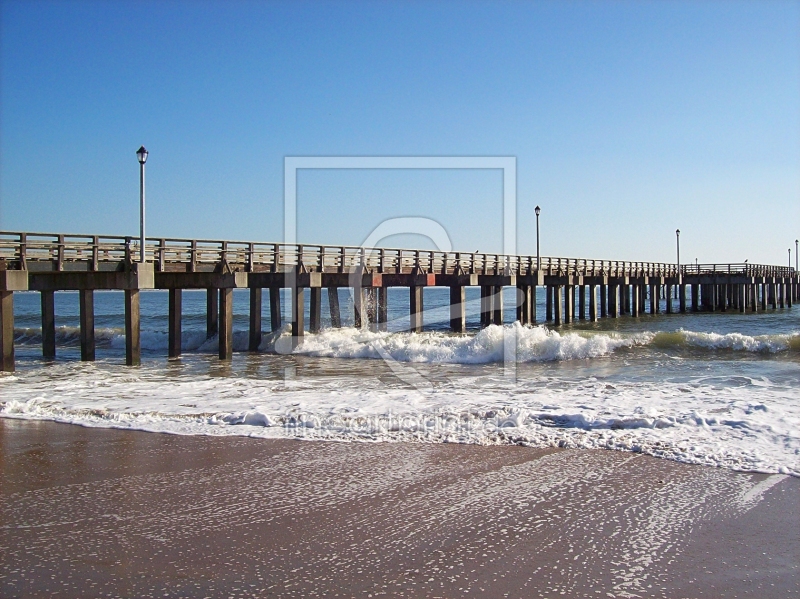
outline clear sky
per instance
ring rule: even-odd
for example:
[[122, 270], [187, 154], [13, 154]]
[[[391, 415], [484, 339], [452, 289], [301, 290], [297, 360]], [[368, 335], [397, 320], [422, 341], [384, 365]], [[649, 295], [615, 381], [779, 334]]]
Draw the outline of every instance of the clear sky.
[[[542, 254], [555, 256], [675, 261], [675, 228], [680, 228], [683, 260], [786, 263], [788, 249], [800, 235], [800, 2], [154, 2], [2, 1], [0, 34], [0, 229], [137, 235], [138, 229], [138, 166], [135, 149], [147, 145], [148, 235], [264, 240], [282, 240], [284, 156], [514, 156], [517, 160], [518, 249], [535, 253], [533, 206], [542, 206]], [[298, 180], [298, 233], [302, 242], [357, 245], [386, 217], [421, 216], [437, 219], [449, 233], [455, 250], [500, 251], [502, 244], [500, 171], [353, 171], [301, 171]], [[424, 240], [395, 237], [384, 245], [406, 245]]]

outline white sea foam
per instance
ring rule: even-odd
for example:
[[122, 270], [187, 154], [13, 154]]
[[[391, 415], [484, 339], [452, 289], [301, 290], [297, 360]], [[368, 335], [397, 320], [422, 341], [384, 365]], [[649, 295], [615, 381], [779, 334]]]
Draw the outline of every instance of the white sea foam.
[[0, 417], [48, 419], [91, 426], [117, 427], [182, 434], [238, 435], [338, 440], [452, 442], [487, 444], [522, 444], [540, 447], [604, 448], [640, 452], [681, 461], [752, 471], [800, 475], [800, 391], [793, 385], [744, 378], [726, 386], [704, 377], [682, 382], [609, 381], [590, 377], [579, 382], [552, 376], [536, 376], [515, 382], [481, 376], [463, 376], [424, 387], [389, 386], [367, 376], [354, 380], [330, 375], [290, 380], [187, 375], [165, 376], [157, 367], [135, 371], [98, 364], [67, 362], [54, 364], [44, 372], [19, 372], [14, 376], [0, 378]]
[[[426, 332], [419, 334], [396, 332], [374, 332], [352, 328], [326, 329], [317, 334], [307, 334], [303, 343], [294, 353], [321, 357], [383, 359], [389, 358], [401, 362], [476, 364], [505, 361], [510, 356], [518, 362], [543, 362], [597, 358], [607, 356], [621, 349], [652, 348], [678, 350], [685, 348], [704, 349], [710, 351], [735, 351], [765, 353], [800, 351], [800, 333], [751, 336], [739, 333], [696, 332], [681, 330], [670, 332], [644, 332], [629, 334], [584, 331], [560, 333], [543, 326], [522, 326], [518, 323], [502, 326], [492, 325], [474, 334], [461, 336], [440, 332]], [[182, 349], [187, 352], [214, 353], [218, 350], [218, 337], [207, 338], [205, 331], [189, 329], [182, 334]], [[97, 345], [122, 350], [125, 346], [124, 330], [112, 328], [98, 328], [95, 332]], [[167, 332], [143, 330], [141, 336], [142, 349], [149, 351], [166, 351], [168, 344]], [[276, 346], [289, 347], [290, 329], [288, 325], [275, 333], [264, 333], [260, 351], [275, 352]], [[56, 340], [58, 344], [75, 345], [79, 344], [79, 329], [75, 327], [57, 327]], [[41, 343], [41, 329], [16, 329], [16, 342], [28, 346]], [[234, 331], [234, 351], [248, 350], [248, 331]], [[513, 347], [516, 354], [506, 352]]]

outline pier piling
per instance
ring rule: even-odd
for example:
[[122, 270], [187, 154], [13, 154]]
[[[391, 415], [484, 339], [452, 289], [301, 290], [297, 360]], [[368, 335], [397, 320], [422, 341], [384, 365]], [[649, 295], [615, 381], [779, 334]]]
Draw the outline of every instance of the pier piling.
[[89, 289], [81, 289], [79, 292], [80, 334], [80, 348], [82, 361], [95, 361], [95, 342], [94, 319], [93, 290]]
[[219, 292], [219, 359], [227, 361], [232, 359], [233, 345], [233, 288], [221, 288]]
[[271, 331], [274, 332], [280, 330], [282, 326], [281, 295], [280, 297], [281, 288], [273, 286], [269, 288], [270, 304], [270, 323]]
[[311, 287], [310, 290], [309, 332], [318, 334], [321, 329], [321, 314], [322, 292], [322, 287]]
[[219, 290], [210, 287], [207, 291], [207, 338], [211, 338], [218, 334], [219, 327], [218, 322], [219, 313], [218, 300]]
[[173, 358], [181, 357], [182, 349], [182, 290], [178, 288], [169, 288], [168, 293], [168, 357]]
[[140, 316], [140, 293], [139, 289], [127, 289], [124, 291], [125, 309], [125, 328], [126, 350], [126, 365], [131, 366], [138, 366], [141, 362]]
[[262, 287], [250, 287], [249, 330], [248, 351], [253, 352], [257, 352], [262, 340]]
[[462, 333], [466, 331], [466, 308], [465, 287], [461, 286], [450, 286], [450, 327], [453, 332]]
[[15, 368], [14, 337], [13, 291], [4, 290], [0, 290], [0, 371], [7, 372], [13, 372]]
[[41, 299], [42, 333], [42, 347], [43, 357], [49, 359], [55, 358], [56, 354], [55, 312], [54, 291], [50, 290], [40, 291]]
[[328, 287], [328, 298], [331, 321], [331, 326], [334, 328], [340, 328], [341, 324], [340, 307], [337, 287]]

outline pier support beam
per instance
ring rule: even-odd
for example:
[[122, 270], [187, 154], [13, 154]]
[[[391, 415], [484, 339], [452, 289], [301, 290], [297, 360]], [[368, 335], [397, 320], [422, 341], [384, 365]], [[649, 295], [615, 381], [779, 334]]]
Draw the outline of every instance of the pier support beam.
[[378, 297], [377, 299], [377, 288], [372, 287], [365, 289], [365, 308], [367, 325], [370, 331], [375, 332], [378, 330], [377, 319]]
[[262, 340], [262, 289], [259, 287], [254, 287], [250, 289], [249, 326], [249, 332], [248, 351], [253, 352], [257, 352]]
[[424, 287], [420, 286], [413, 286], [409, 288], [410, 290], [410, 328], [411, 332], [419, 333], [423, 331], [423, 293]]
[[274, 332], [279, 330], [282, 326], [282, 321], [281, 300], [280, 293], [281, 289], [278, 287], [270, 287], [269, 291], [270, 301], [270, 317], [271, 331]]
[[292, 319], [291, 323], [292, 345], [293, 349], [299, 346], [302, 342], [304, 334], [304, 287], [294, 287], [292, 290]]
[[328, 298], [331, 321], [331, 326], [334, 328], [341, 328], [341, 317], [338, 293], [338, 288], [334, 287], [328, 287]]
[[354, 327], [357, 329], [361, 329], [365, 327], [366, 316], [364, 308], [364, 289], [360, 287], [353, 287], [353, 300], [354, 322]]
[[579, 285], [578, 290], [579, 295], [578, 302], [578, 320], [584, 320], [586, 316], [586, 285]]
[[678, 285], [679, 303], [679, 309], [681, 313], [687, 313], [686, 300], [686, 285], [682, 283]]
[[168, 356], [171, 358], [176, 358], [180, 356], [182, 352], [182, 289], [178, 288], [170, 288], [168, 292]]
[[41, 298], [42, 336], [42, 347], [43, 357], [49, 359], [55, 358], [56, 354], [55, 323], [54, 291], [41, 291]]
[[666, 306], [666, 314], [672, 314], [673, 286], [670, 284], [666, 284], [665, 294]]
[[503, 313], [503, 287], [498, 285], [492, 287], [493, 305], [493, 314], [492, 321], [494, 325], [502, 326], [504, 318]]
[[95, 342], [94, 319], [93, 290], [79, 290], [80, 333], [81, 361], [95, 361]]
[[466, 329], [466, 310], [465, 287], [461, 286], [450, 286], [450, 326], [452, 331], [458, 333], [463, 333]]
[[650, 284], [650, 314], [657, 314], [659, 311], [659, 307], [660, 285], [656, 283]]
[[627, 284], [622, 284], [620, 288], [622, 296], [621, 299], [621, 312], [624, 314], [632, 314], [631, 303], [631, 286]]
[[219, 356], [220, 360], [228, 361], [232, 359], [233, 343], [233, 288], [221, 288], [219, 291]]
[[127, 289], [124, 291], [125, 299], [125, 328], [126, 350], [126, 365], [131, 366], [138, 366], [141, 362], [141, 339], [140, 316], [140, 293], [139, 289]]
[[218, 289], [207, 289], [207, 338], [211, 338], [218, 334], [218, 317], [219, 313], [218, 302]]
[[597, 293], [595, 285], [589, 285], [589, 320], [592, 322], [597, 322], [598, 318], [597, 309]]
[[549, 322], [553, 320], [553, 306], [554, 288], [552, 285], [548, 285], [545, 287], [546, 295], [546, 321]]
[[600, 303], [601, 317], [607, 317], [608, 313], [607, 308], [607, 304], [608, 286], [605, 284], [600, 284]]
[[569, 323], [573, 322], [574, 318], [574, 292], [575, 288], [574, 285], [565, 285], [565, 295], [564, 302], [565, 300], [564, 322]]
[[310, 290], [310, 310], [309, 331], [312, 333], [318, 333], [321, 328], [321, 311], [322, 291], [322, 287], [312, 287]]
[[483, 329], [491, 324], [493, 316], [493, 301], [492, 286], [484, 285], [480, 287], [481, 291], [481, 317], [480, 324]]
[[537, 321], [537, 286], [533, 285], [529, 287], [529, 324], [535, 324]]
[[388, 315], [388, 287], [379, 287], [377, 290], [377, 330], [382, 331], [387, 331]]
[[14, 321], [13, 298], [13, 291], [4, 290], [0, 290], [0, 371], [7, 372], [13, 372], [15, 368], [14, 337]]
[[635, 317], [639, 317], [640, 299], [639, 297], [640, 287], [638, 284], [633, 284], [630, 288], [632, 293], [631, 304], [631, 315]]
[[617, 318], [618, 314], [618, 298], [619, 294], [618, 289], [619, 286], [616, 284], [608, 284], [608, 313], [609, 317], [613, 318]]
[[562, 292], [562, 285], [554, 285], [553, 288], [553, 302], [555, 310], [554, 320], [554, 324], [557, 326], [561, 325], [563, 321]]

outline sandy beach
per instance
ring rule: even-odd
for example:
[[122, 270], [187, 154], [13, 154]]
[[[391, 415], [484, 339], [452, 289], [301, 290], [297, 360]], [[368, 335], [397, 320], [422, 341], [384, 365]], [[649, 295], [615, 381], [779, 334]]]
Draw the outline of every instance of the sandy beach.
[[271, 596], [546, 597], [786, 597], [800, 594], [800, 480], [789, 476], [737, 473], [722, 469], [685, 465], [631, 453], [596, 450], [549, 450], [445, 444], [316, 442], [168, 435], [6, 419], [0, 420], [2, 488], [0, 595], [4, 597], [267, 597]]

